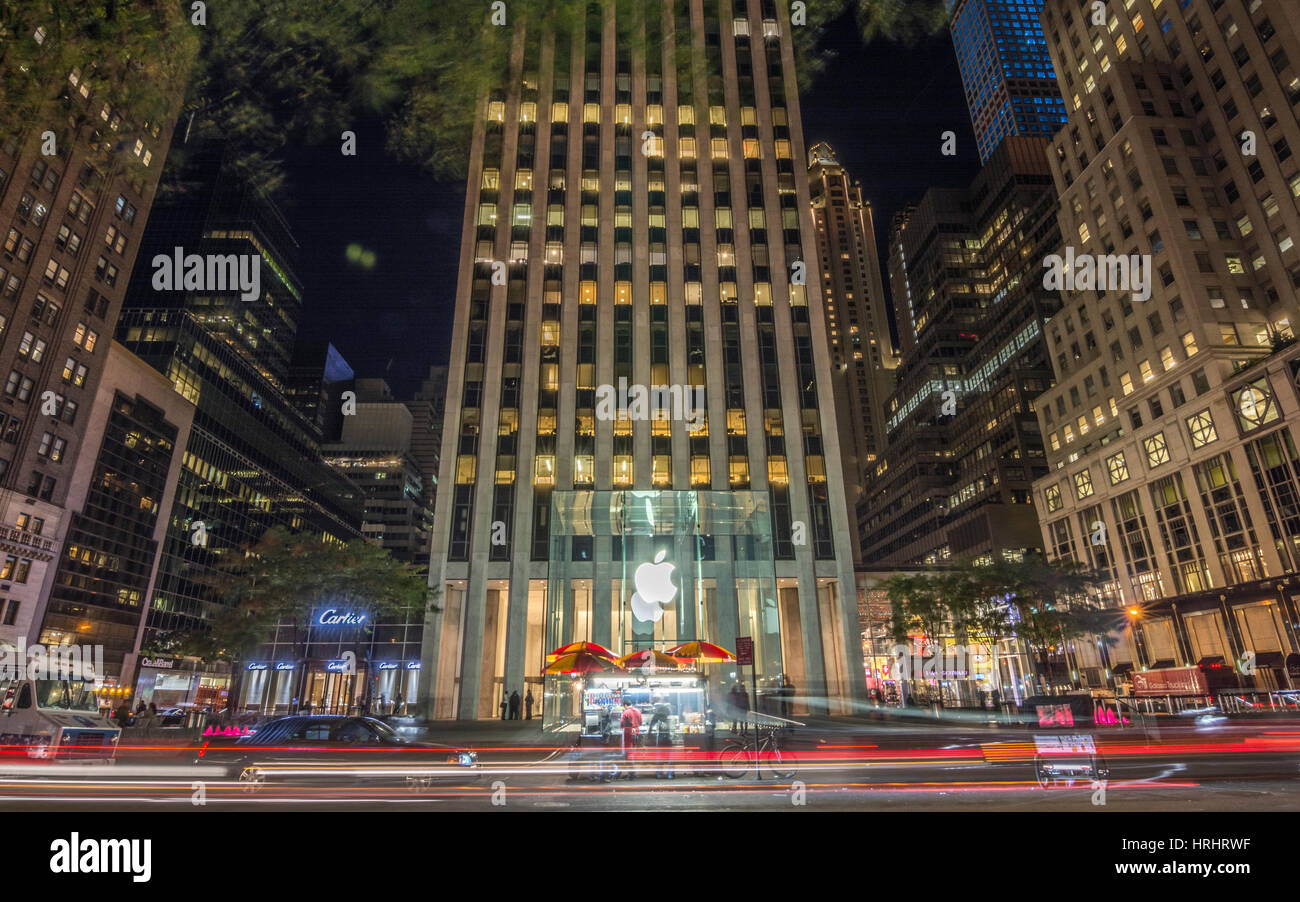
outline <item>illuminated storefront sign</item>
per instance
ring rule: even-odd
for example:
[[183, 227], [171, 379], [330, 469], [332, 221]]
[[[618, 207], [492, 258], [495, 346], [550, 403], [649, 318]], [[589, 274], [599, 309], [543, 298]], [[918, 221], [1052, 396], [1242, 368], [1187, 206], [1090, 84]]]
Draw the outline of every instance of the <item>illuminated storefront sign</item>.
[[292, 663], [278, 663], [274, 666], [276, 671], [291, 671], [295, 669], [296, 665]]
[[367, 614], [360, 614], [352, 612], [342, 612], [335, 609], [327, 609], [318, 616], [318, 624], [334, 626], [343, 625], [361, 625], [366, 619]]
[[268, 670], [268, 665], [264, 663], [251, 662], [247, 666], [247, 670], [251, 672], [259, 672]]
[[663, 617], [664, 607], [671, 603], [678, 590], [671, 580], [675, 569], [674, 564], [664, 561], [666, 552], [662, 550], [655, 557], [654, 563], [642, 563], [634, 573], [635, 592], [630, 601], [630, 607], [637, 620], [644, 622], [657, 622]]

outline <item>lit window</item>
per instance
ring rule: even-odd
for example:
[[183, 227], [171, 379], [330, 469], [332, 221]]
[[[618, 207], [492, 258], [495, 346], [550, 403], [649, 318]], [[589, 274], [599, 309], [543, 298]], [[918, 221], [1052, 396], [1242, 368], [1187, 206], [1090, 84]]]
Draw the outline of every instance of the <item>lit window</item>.
[[1091, 496], [1094, 492], [1090, 471], [1091, 470], [1085, 469], [1075, 474], [1073, 478], [1078, 499], [1083, 499]]
[[1131, 394], [1134, 390], [1133, 382], [1130, 374], [1126, 372], [1121, 374], [1120, 378], [1120, 382], [1123, 393], [1125, 395]]
[[536, 485], [554, 485], [554, 474], [555, 460], [554, 455], [539, 455], [535, 457], [534, 465], [534, 481]]
[[1111, 485], [1115, 485], [1128, 479], [1129, 473], [1124, 454], [1120, 452], [1106, 459], [1107, 469]]
[[1148, 465], [1153, 468], [1169, 461], [1170, 458], [1166, 439], [1163, 432], [1158, 432], [1143, 442], [1144, 450], [1146, 454]]
[[1059, 485], [1050, 485], [1045, 491], [1048, 512], [1054, 512], [1061, 509], [1063, 506], [1062, 494]]
[[1210, 413], [1208, 409], [1189, 417], [1186, 421], [1194, 448], [1200, 448], [1218, 439], [1217, 433]]

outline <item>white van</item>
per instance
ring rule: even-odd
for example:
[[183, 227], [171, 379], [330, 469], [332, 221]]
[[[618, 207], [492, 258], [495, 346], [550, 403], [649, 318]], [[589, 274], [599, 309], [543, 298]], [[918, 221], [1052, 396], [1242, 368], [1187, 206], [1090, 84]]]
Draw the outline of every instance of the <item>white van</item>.
[[0, 678], [0, 748], [0, 758], [12, 758], [16, 746], [26, 748], [27, 757], [43, 759], [69, 759], [110, 760], [114, 757], [121, 730], [100, 713], [93, 682], [75, 679]]

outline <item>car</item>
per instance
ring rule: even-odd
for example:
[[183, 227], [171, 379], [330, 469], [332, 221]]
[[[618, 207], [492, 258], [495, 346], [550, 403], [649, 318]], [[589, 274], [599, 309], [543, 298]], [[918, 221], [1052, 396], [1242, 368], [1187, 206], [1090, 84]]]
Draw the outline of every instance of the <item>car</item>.
[[245, 791], [256, 792], [270, 780], [292, 783], [347, 780], [403, 785], [418, 790], [440, 783], [453, 783], [478, 780], [478, 760], [475, 752], [434, 742], [410, 740], [379, 719], [365, 716], [320, 715], [292, 715], [269, 720], [237, 738], [214, 737], [201, 744], [193, 763], [224, 765], [230, 778], [239, 782]]
[[192, 706], [172, 706], [160, 710], [158, 714], [158, 722], [159, 726], [178, 726], [183, 725], [186, 719], [195, 708]]

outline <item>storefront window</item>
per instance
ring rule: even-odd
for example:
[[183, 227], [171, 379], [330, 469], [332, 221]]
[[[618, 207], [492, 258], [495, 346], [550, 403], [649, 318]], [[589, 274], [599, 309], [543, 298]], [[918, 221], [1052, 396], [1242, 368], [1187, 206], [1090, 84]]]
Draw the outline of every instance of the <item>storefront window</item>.
[[[545, 644], [547, 652], [575, 641], [593, 641], [620, 655], [646, 650], [664, 652], [679, 644], [700, 639], [734, 651], [737, 636], [752, 637], [760, 698], [782, 675], [781, 619], [777, 600], [769, 497], [765, 492], [689, 492], [683, 491], [553, 492], [550, 566], [546, 597]], [[546, 676], [543, 715], [546, 726], [583, 720], [592, 703], [586, 692], [599, 684], [609, 689], [611, 682], [574, 674]], [[720, 699], [738, 678], [752, 685], [748, 667], [705, 663], [696, 674], [677, 677], [709, 699]], [[672, 689], [682, 702], [666, 701], [682, 725], [695, 696], [684, 688]], [[571, 551], [575, 541], [593, 541], [595, 561], [574, 561]], [[643, 677], [614, 688], [640, 691], [648, 685]]]

